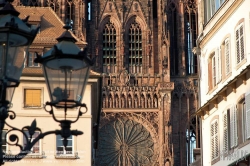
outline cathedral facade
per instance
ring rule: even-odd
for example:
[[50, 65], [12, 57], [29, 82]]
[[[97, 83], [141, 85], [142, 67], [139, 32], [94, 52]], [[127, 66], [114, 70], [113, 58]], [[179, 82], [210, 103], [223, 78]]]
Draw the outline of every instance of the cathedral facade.
[[83, 41], [86, 41], [89, 55], [96, 60], [93, 70], [102, 73], [103, 80], [102, 91], [102, 110], [98, 131], [99, 137], [95, 152], [93, 164], [98, 166], [115, 165], [128, 166], [136, 165], [183, 166], [193, 162], [193, 150], [199, 148], [199, 120], [194, 114], [199, 105], [198, 82], [199, 77], [198, 62], [195, 50], [197, 34], [197, 5], [196, 0], [81, 0], [15, 0], [16, 5], [25, 6], [50, 6], [63, 21], [71, 22], [73, 33]]

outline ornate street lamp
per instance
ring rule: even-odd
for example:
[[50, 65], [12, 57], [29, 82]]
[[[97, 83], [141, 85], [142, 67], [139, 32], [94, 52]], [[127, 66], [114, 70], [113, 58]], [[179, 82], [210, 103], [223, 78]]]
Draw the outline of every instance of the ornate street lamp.
[[[6, 154], [2, 149], [2, 139], [0, 139], [0, 166], [5, 162], [21, 160], [23, 158], [28, 154], [35, 143], [47, 135], [52, 134], [61, 135], [63, 139], [63, 143], [66, 148], [67, 144], [67, 138], [72, 135], [80, 135], [84, 133], [76, 130], [70, 130], [71, 124], [77, 121], [81, 115], [87, 112], [87, 108], [85, 104], [81, 103], [83, 94], [87, 83], [90, 67], [93, 63], [87, 56], [86, 51], [81, 51], [75, 44], [76, 41], [69, 31], [70, 26], [63, 26], [66, 30], [58, 39], [57, 37], [58, 43], [42, 57], [38, 55], [34, 62], [43, 64], [43, 69], [48, 90], [51, 101], [46, 103], [44, 107], [46, 111], [50, 113], [55, 121], [60, 123], [61, 130], [48, 131], [43, 133], [36, 125], [36, 120], [34, 120], [30, 126], [26, 126], [21, 129], [19, 129], [10, 125], [5, 121], [8, 117], [12, 120], [16, 117], [15, 112], [9, 110], [9, 107], [14, 90], [13, 89], [18, 86], [23, 67], [24, 62], [29, 46], [33, 41], [39, 28], [33, 29], [26, 23], [28, 19], [24, 22], [18, 18], [19, 13], [14, 8], [9, 1], [0, 11], [0, 88], [1, 92], [0, 97], [0, 137], [5, 124], [10, 128], [4, 137], [8, 134], [9, 142], [6, 142], [10, 145], [18, 146], [20, 149], [20, 154]], [[67, 119], [67, 108], [78, 108], [78, 113], [76, 119], [72, 121]], [[63, 120], [57, 119], [52, 108], [55, 107], [64, 110], [65, 116]], [[22, 133], [27, 143], [24, 148], [19, 142], [19, 137], [15, 134], [11, 134], [12, 131], [18, 131]], [[31, 139], [37, 129], [40, 133], [34, 140], [30, 139], [25, 132], [27, 130]], [[85, 108], [85, 112], [80, 111], [83, 106]]]
[[[10, 2], [7, 2], [5, 6], [0, 10], [0, 136], [2, 135], [2, 131], [4, 127], [6, 118], [9, 116], [9, 112], [13, 114], [10, 118], [14, 118], [14, 113], [8, 110], [14, 90], [19, 84], [20, 77], [22, 73], [23, 66], [26, 55], [27, 49], [28, 51], [29, 46], [33, 41], [37, 33], [39, 28], [33, 29], [27, 23], [28, 18], [24, 21], [18, 18], [19, 13], [13, 7]], [[2, 140], [0, 140], [0, 165], [3, 161], [4, 154], [2, 150]]]
[[[78, 135], [83, 133], [81, 132], [72, 133], [70, 130], [71, 123], [73, 123], [77, 121], [81, 115], [87, 112], [87, 108], [85, 104], [81, 103], [84, 91], [88, 80], [90, 67], [94, 64], [87, 56], [86, 48], [83, 52], [75, 43], [76, 41], [68, 30], [71, 29], [71, 26], [67, 25], [63, 27], [67, 30], [62, 35], [57, 38], [58, 44], [54, 45], [54, 47], [42, 56], [38, 56], [35, 60], [36, 63], [41, 63], [43, 67], [43, 70], [51, 102], [46, 102], [45, 110], [51, 114], [56, 122], [59, 122], [62, 129], [60, 133], [63, 138], [63, 142], [64, 146], [67, 146], [67, 138], [71, 135]], [[67, 120], [67, 108], [74, 108], [78, 106], [78, 114], [75, 121]], [[60, 108], [64, 108], [64, 120], [58, 120], [54, 114], [53, 107]], [[83, 106], [86, 109], [85, 112], [80, 111]]]

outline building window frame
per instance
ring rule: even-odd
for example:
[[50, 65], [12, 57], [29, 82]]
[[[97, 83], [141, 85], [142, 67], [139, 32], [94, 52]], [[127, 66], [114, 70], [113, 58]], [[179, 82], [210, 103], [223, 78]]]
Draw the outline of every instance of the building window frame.
[[[56, 156], [74, 156], [74, 142], [75, 144], [74, 140], [74, 136], [71, 135], [71, 136], [67, 138], [68, 142], [67, 146], [65, 147], [67, 148], [71, 148], [71, 151], [69, 151], [66, 149], [65, 148], [63, 145], [63, 139], [61, 135], [56, 135]], [[60, 147], [60, 151], [59, 149]]]
[[215, 55], [211, 58], [212, 60], [212, 81], [213, 79], [212, 83], [212, 87], [215, 87], [217, 83], [217, 69], [216, 60], [216, 56]]
[[230, 142], [230, 149], [235, 149], [233, 148], [237, 147], [238, 143], [238, 120], [237, 115], [238, 109], [237, 111], [237, 106], [238, 105], [234, 104], [230, 107], [229, 120], [229, 132], [230, 138], [229, 136]]
[[231, 61], [230, 46], [230, 40], [231, 39], [227, 38], [224, 43], [224, 48], [225, 62], [225, 75], [228, 76], [231, 72]]
[[[23, 90], [23, 107], [26, 108], [42, 108], [43, 106], [43, 88], [26, 87], [24, 87]], [[40, 96], [38, 100], [33, 102], [34, 98], [33, 96]], [[32, 101], [28, 101], [28, 99], [29, 99], [32, 98]]]
[[245, 94], [245, 102], [244, 100], [245, 104], [245, 117], [243, 117], [245, 122], [245, 132], [246, 130], [245, 135], [245, 141], [250, 139], [250, 92], [249, 92]]
[[220, 157], [219, 150], [220, 149], [219, 144], [219, 123], [218, 119], [214, 119], [210, 124], [210, 134], [211, 150], [211, 160], [213, 161], [219, 158]]
[[[31, 149], [29, 154], [27, 155], [41, 155], [42, 153], [41, 140], [38, 140]], [[31, 142], [36, 138], [37, 138], [40, 133], [40, 131], [35, 131], [35, 132], [32, 136], [31, 138], [28, 130], [25, 130], [24, 132], [26, 135], [29, 141]], [[25, 147], [27, 143], [26, 141], [27, 141], [24, 135], [23, 137], [23, 146]], [[38, 150], [35, 149], [38, 148]]]
[[244, 59], [246, 59], [247, 55], [246, 57], [245, 44], [245, 36], [244, 38], [245, 33], [245, 29], [244, 22], [241, 22], [240, 24], [236, 26], [235, 31], [235, 49], [236, 53], [235, 51], [236, 59], [236, 65], [238, 65], [242, 63]]
[[71, 0], [67, 1], [66, 2], [66, 6], [65, 4], [66, 11], [65, 16], [66, 14], [66, 21], [70, 21], [69, 22], [72, 27], [72, 30], [74, 30], [75, 20], [75, 16], [76, 4]]
[[1, 135], [2, 139], [2, 148], [3, 152], [8, 153], [8, 149], [7, 138], [7, 134], [8, 130], [2, 130], [2, 137]]
[[224, 117], [222, 118], [223, 124], [223, 153], [226, 154], [228, 153], [229, 149], [229, 128], [230, 130], [229, 125], [229, 109], [227, 109], [223, 112], [222, 116]]
[[102, 51], [103, 57], [102, 55], [103, 62], [102, 60], [103, 68], [103, 72], [110, 73], [115, 73], [117, 69], [117, 54], [117, 29], [114, 23], [112, 23], [110, 19], [105, 23], [104, 29], [103, 27], [102, 32]]
[[143, 65], [142, 67], [143, 61], [143, 37], [141, 25], [135, 20], [129, 25], [128, 34], [128, 51], [129, 49], [128, 57], [129, 73], [142, 73]]
[[205, 0], [204, 7], [205, 11], [204, 9], [205, 13], [205, 22], [208, 22], [213, 16], [220, 8], [226, 0]]
[[38, 68], [36, 67], [41, 67], [39, 63], [35, 63], [34, 60], [36, 57], [36, 53], [34, 52], [27, 52], [26, 56], [27, 54], [26, 66], [29, 67], [33, 67]]

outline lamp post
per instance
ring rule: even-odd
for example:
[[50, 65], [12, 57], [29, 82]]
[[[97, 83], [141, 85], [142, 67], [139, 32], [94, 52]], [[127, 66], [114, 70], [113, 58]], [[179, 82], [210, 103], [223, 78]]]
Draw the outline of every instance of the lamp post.
[[[94, 63], [87, 57], [86, 51], [81, 51], [75, 44], [76, 41], [69, 31], [70, 26], [63, 26], [66, 30], [58, 39], [57, 37], [58, 43], [42, 57], [38, 55], [34, 62], [42, 63], [45, 78], [50, 98], [51, 101], [45, 104], [44, 109], [51, 114], [54, 120], [60, 124], [61, 130], [48, 131], [43, 133], [36, 125], [36, 120], [34, 120], [30, 126], [26, 126], [21, 129], [12, 126], [6, 122], [6, 118], [15, 119], [16, 115], [14, 111], [9, 110], [12, 96], [14, 91], [13, 89], [18, 86], [23, 67], [24, 67], [24, 62], [29, 46], [33, 41], [39, 28], [33, 29], [27, 23], [27, 19], [21, 21], [18, 17], [19, 13], [14, 9], [10, 2], [7, 2], [5, 6], [0, 11], [0, 91], [0, 137], [5, 125], [10, 128], [4, 137], [12, 131], [17, 131], [22, 133], [27, 143], [24, 148], [19, 142], [19, 137], [15, 134], [9, 134], [7, 144], [17, 146], [21, 149], [18, 154], [7, 154], [2, 148], [3, 141], [1, 136], [0, 143], [0, 165], [4, 164], [4, 162], [9, 162], [21, 160], [23, 158], [28, 154], [35, 143], [47, 135], [52, 134], [61, 135], [63, 139], [63, 145], [67, 147], [67, 138], [72, 135], [80, 135], [84, 133], [77, 130], [70, 130], [71, 124], [76, 122], [83, 113], [87, 112], [87, 108], [85, 104], [81, 103], [82, 98], [88, 79], [90, 66]], [[78, 108], [78, 113], [76, 119], [72, 121], [67, 119], [67, 108]], [[64, 109], [64, 119], [62, 120], [57, 119], [53, 111], [53, 107]], [[37, 129], [41, 133], [33, 140], [28, 137], [24, 131], [28, 131], [31, 138]], [[85, 112], [80, 111], [85, 107]]]

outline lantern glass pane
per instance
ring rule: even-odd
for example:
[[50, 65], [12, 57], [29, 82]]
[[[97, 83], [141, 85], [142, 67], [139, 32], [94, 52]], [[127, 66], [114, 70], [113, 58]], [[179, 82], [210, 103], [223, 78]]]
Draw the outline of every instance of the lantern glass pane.
[[24, 61], [26, 56], [26, 52], [28, 47], [27, 38], [24, 37], [20, 35], [9, 33], [11, 34], [4, 34], [0, 33], [0, 35], [4, 35], [0, 37], [0, 76], [1, 78], [5, 77], [8, 81], [7, 86], [11, 86], [16, 84], [16, 82], [19, 82], [22, 72], [24, 65]]
[[[59, 103], [56, 105], [63, 105], [65, 104], [69, 106], [74, 102], [71, 101], [81, 102], [83, 94], [87, 79], [88, 79], [89, 68], [84, 61], [80, 60], [77, 60], [78, 67], [80, 62], [82, 67], [82, 68], [77, 67], [76, 69], [75, 69], [69, 66], [71, 65], [65, 66], [65, 62], [64, 65], [59, 68], [61, 69], [55, 68], [50, 68], [52, 67], [47, 65], [47, 62], [43, 65], [46, 78], [47, 87], [48, 87], [51, 100], [52, 103]], [[61, 59], [60, 64], [62, 60], [63, 62], [63, 59]]]
[[8, 89], [7, 87], [6, 96], [6, 100], [10, 102], [12, 101], [13, 96], [15, 89], [15, 87], [9, 87]]

